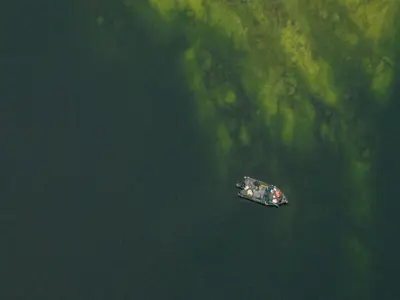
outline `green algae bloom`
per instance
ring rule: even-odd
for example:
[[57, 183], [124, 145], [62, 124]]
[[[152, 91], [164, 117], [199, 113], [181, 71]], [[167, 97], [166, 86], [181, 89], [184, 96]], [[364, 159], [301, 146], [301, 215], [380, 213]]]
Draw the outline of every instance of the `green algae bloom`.
[[[161, 16], [163, 24], [171, 24], [185, 20], [179, 28], [189, 44], [181, 59], [188, 86], [194, 94], [200, 129], [206, 130], [214, 149], [222, 179], [237, 167], [240, 149], [252, 148], [248, 166], [260, 165], [260, 161], [278, 177], [285, 179], [289, 189], [295, 192], [295, 178], [278, 173], [280, 168], [286, 164], [281, 153], [287, 150], [306, 169], [312, 159], [323, 154], [322, 149], [329, 149], [332, 156], [340, 156], [342, 163], [340, 176], [349, 181], [348, 205], [344, 208], [346, 217], [354, 227], [343, 233], [344, 250], [348, 255], [348, 264], [353, 266], [355, 274], [364, 274], [362, 284], [367, 289], [372, 256], [368, 247], [356, 234], [357, 228], [370, 228], [374, 226], [373, 201], [375, 188], [371, 181], [374, 162], [372, 153], [375, 145], [366, 138], [374, 129], [364, 108], [369, 105], [368, 111], [382, 112], [389, 104], [394, 74], [394, 57], [396, 50], [394, 42], [388, 42], [395, 36], [400, 2], [389, 0], [372, 0], [368, 1], [350, 0], [287, 1], [253, 0], [244, 2], [231, 0], [148, 0], [149, 5]], [[354, 95], [366, 92], [373, 101], [368, 102]], [[289, 225], [296, 220], [296, 211], [286, 220]]]
[[[367, 117], [357, 113], [363, 101], [350, 96], [358, 89], [369, 89], [375, 100], [376, 108], [382, 109], [387, 105], [393, 80], [393, 58], [395, 49], [385, 46], [385, 41], [394, 34], [396, 13], [399, 4], [395, 1], [359, 1], [353, 0], [323, 1], [308, 1], [306, 6], [302, 1], [275, 1], [253, 0], [240, 5], [225, 1], [182, 0], [178, 1], [150, 0], [151, 4], [169, 21], [177, 12], [190, 12], [195, 26], [185, 29], [189, 40], [195, 41], [185, 54], [184, 59], [188, 82], [196, 96], [198, 115], [206, 124], [212, 135], [214, 131], [222, 169], [233, 168], [236, 158], [231, 149], [251, 146], [255, 149], [262, 149], [258, 135], [263, 131], [266, 143], [272, 139], [282, 146], [300, 153], [318, 155], [318, 147], [325, 145], [341, 153], [347, 163], [344, 171], [351, 182], [355, 199], [349, 207], [348, 218], [354, 218], [354, 225], [364, 227], [373, 226], [372, 196], [374, 188], [369, 179], [373, 161], [362, 156], [363, 149], [358, 149], [358, 145], [364, 144], [360, 130], [369, 130]], [[368, 250], [353, 238], [350, 232], [351, 258], [356, 262], [354, 266], [367, 275], [369, 263], [365, 263]], [[220, 55], [213, 44], [217, 36], [224, 39], [220, 44], [226, 57]], [[219, 63], [235, 56], [235, 61], [224, 65], [223, 70], [218, 69]], [[238, 110], [227, 117], [225, 111], [241, 107], [242, 111]], [[227, 126], [236, 122], [243, 125]], [[253, 150], [256, 154], [263, 150]]]

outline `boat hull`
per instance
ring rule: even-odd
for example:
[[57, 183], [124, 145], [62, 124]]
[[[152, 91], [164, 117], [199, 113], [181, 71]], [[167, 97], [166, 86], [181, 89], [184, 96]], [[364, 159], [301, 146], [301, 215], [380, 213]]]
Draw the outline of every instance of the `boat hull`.
[[[238, 196], [249, 201], [262, 205], [267, 206], [279, 207], [281, 205], [288, 204], [287, 197], [280, 190], [280, 196], [275, 203], [268, 201], [264, 200], [264, 196], [267, 188], [272, 185], [265, 182], [252, 178], [245, 176], [243, 183], [236, 183], [236, 187], [240, 189]], [[251, 190], [251, 192], [248, 191]]]

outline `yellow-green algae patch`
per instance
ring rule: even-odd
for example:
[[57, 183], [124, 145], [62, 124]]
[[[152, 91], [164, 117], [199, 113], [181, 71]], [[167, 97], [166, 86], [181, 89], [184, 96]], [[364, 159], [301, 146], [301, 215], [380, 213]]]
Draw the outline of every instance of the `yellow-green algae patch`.
[[288, 146], [292, 144], [294, 133], [295, 119], [293, 109], [285, 102], [283, 102], [280, 106], [280, 111], [281, 117], [283, 121], [283, 127], [281, 133], [282, 142]]
[[[393, 73], [392, 64], [386, 64], [392, 60], [387, 56], [393, 56], [393, 49], [384, 46], [379, 42], [394, 39], [396, 27], [395, 23], [398, 18], [397, 13], [399, 9], [400, 2], [390, 0], [372, 1], [340, 0], [340, 3], [345, 6], [351, 19], [355, 22], [366, 38], [370, 43], [371, 51], [373, 51], [375, 56], [381, 57], [383, 60], [376, 64], [368, 63], [367, 71], [371, 73], [371, 67], [373, 75], [371, 90], [375, 95], [378, 101], [383, 105], [387, 104], [388, 90], [392, 83]], [[371, 59], [371, 57], [366, 59]]]
[[298, 145], [298, 148], [304, 150], [310, 150], [314, 147], [315, 141], [315, 136], [314, 132], [315, 124], [316, 111], [314, 107], [309, 101], [299, 96], [293, 108], [293, 114], [296, 119], [295, 125], [294, 136], [295, 145]]
[[393, 71], [390, 65], [382, 59], [378, 66], [377, 66], [373, 75], [373, 77], [371, 89], [374, 94], [375, 94], [377, 99], [386, 99], [388, 93], [388, 89], [389, 89], [392, 83], [393, 75]]
[[369, 1], [351, 0], [339, 0], [339, 3], [346, 7], [350, 17], [364, 33], [366, 37], [378, 43], [381, 38], [388, 33], [387, 30], [391, 31], [389, 26], [394, 23], [399, 2], [390, 0]]
[[331, 126], [325, 122], [321, 123], [320, 132], [321, 137], [325, 143], [336, 143], [335, 135], [333, 126]]
[[230, 136], [229, 131], [226, 125], [222, 124], [219, 124], [217, 129], [218, 143], [219, 148], [222, 153], [220, 154], [226, 155], [228, 154], [232, 147], [232, 140]]
[[[261, 158], [267, 150], [259, 136], [263, 136], [269, 141], [271, 137], [281, 146], [300, 152], [306, 151], [318, 157], [317, 144], [328, 145], [333, 151], [340, 150], [348, 163], [345, 170], [353, 190], [351, 203], [346, 207], [351, 222], [356, 228], [373, 226], [372, 194], [374, 189], [370, 182], [372, 159], [363, 157], [361, 145], [364, 137], [358, 134], [361, 119], [367, 130], [373, 130], [358, 108], [365, 104], [350, 95], [358, 91], [370, 89], [376, 103], [384, 107], [387, 103], [393, 81], [393, 57], [396, 50], [384, 43], [392, 36], [398, 5], [398, 1], [363, 1], [337, 0], [305, 1], [282, 1], [254, 0], [242, 5], [230, 5], [235, 1], [149, 0], [168, 20], [179, 12], [186, 13], [191, 10], [191, 24], [183, 29], [191, 44], [183, 58], [189, 84], [195, 95], [200, 124], [209, 130], [211, 140], [216, 139], [216, 153], [223, 162], [219, 165], [225, 175], [236, 165], [237, 158], [234, 149], [250, 145], [254, 155]], [[351, 255], [347, 263], [364, 274], [365, 283], [370, 275], [371, 256], [363, 253], [370, 251], [361, 239], [354, 237], [348, 243]], [[221, 52], [214, 46], [217, 39], [220, 47], [225, 47]], [[235, 61], [225, 62], [231, 55], [236, 55]], [[275, 163], [279, 165], [285, 163], [276, 159]], [[232, 113], [226, 112], [228, 106]]]
[[259, 89], [258, 98], [260, 105], [263, 110], [263, 114], [265, 115], [265, 119], [266, 125], [271, 125], [273, 118], [277, 115], [278, 111], [278, 98], [284, 94], [284, 88], [276, 69], [272, 68], [269, 71], [269, 75], [267, 80]]
[[162, 15], [168, 19], [171, 17], [170, 13], [177, 11], [189, 10], [192, 16], [196, 19], [201, 20], [205, 18], [204, 0], [149, 0], [150, 4], [158, 10]]
[[250, 139], [249, 134], [245, 125], [242, 125], [240, 129], [239, 138], [240, 141], [242, 145], [246, 146], [249, 145], [250, 141]]
[[358, 160], [354, 160], [350, 162], [349, 170], [350, 168], [350, 176], [352, 187], [354, 190], [353, 195], [356, 190], [357, 195], [354, 195], [353, 200], [350, 204], [351, 206], [351, 213], [354, 223], [360, 227], [364, 227], [370, 225], [371, 217], [372, 205], [372, 201], [371, 188], [367, 187], [370, 183], [369, 176], [371, 167], [370, 162], [366, 161]]
[[230, 104], [234, 103], [236, 99], [236, 94], [234, 92], [230, 91], [228, 91], [224, 99], [224, 102]]
[[337, 100], [337, 96], [332, 86], [333, 84], [331, 78], [331, 70], [329, 65], [321, 59], [314, 59], [308, 42], [306, 36], [299, 33], [299, 29], [289, 21], [288, 20], [287, 26], [282, 31], [281, 38], [281, 42], [284, 50], [291, 60], [298, 66], [305, 76], [310, 87], [313, 92], [320, 95], [327, 105], [333, 106], [336, 105]]

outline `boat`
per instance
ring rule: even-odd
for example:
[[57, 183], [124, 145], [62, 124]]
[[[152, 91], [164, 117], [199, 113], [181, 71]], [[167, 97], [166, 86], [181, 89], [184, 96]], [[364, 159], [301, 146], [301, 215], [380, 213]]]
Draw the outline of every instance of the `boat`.
[[239, 197], [262, 205], [269, 206], [278, 207], [289, 203], [286, 197], [283, 192], [274, 185], [246, 176], [244, 176], [243, 182], [235, 184], [240, 190], [238, 194]]

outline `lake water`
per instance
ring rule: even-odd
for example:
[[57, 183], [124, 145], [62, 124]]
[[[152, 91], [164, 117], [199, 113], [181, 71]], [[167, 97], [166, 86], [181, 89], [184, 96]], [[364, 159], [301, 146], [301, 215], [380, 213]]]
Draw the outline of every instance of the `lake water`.
[[[218, 175], [210, 140], [198, 125], [194, 96], [185, 86], [185, 78], [177, 65], [184, 42], [177, 37], [176, 42], [158, 44], [139, 21], [132, 20], [132, 30], [127, 33], [121, 32], [121, 44], [125, 33], [133, 35], [134, 53], [119, 53], [115, 44], [105, 43], [101, 52], [91, 29], [96, 16], [91, 14], [91, 7], [101, 4], [89, 2], [80, 5], [29, 5], [22, 12], [17, 5], [9, 7], [3, 19], [3, 86], [2, 109], [4, 181], [5, 200], [0, 215], [6, 230], [2, 247], [3, 299], [291, 299], [398, 299], [399, 293], [397, 282], [399, 261], [398, 220], [399, 196], [397, 176], [400, 165], [400, 127], [398, 123], [399, 101], [395, 101], [377, 124], [378, 156], [375, 162], [378, 189], [374, 228], [356, 229], [346, 215], [347, 203], [342, 201], [340, 191], [345, 179], [340, 177], [341, 159], [321, 150], [320, 156], [311, 159], [307, 169], [290, 151], [281, 150], [282, 171], [281, 180], [293, 182], [292, 194], [293, 204], [275, 211], [236, 199], [235, 181], [245, 175], [252, 175], [268, 181], [268, 169], [243, 170], [234, 167], [223, 181]], [[372, 262], [367, 275], [353, 273], [343, 247], [343, 237], [348, 230], [355, 231], [369, 247]], [[294, 210], [297, 218], [288, 225]], [[393, 100], [400, 94], [396, 87]], [[104, 59], [105, 53], [114, 59]]]

